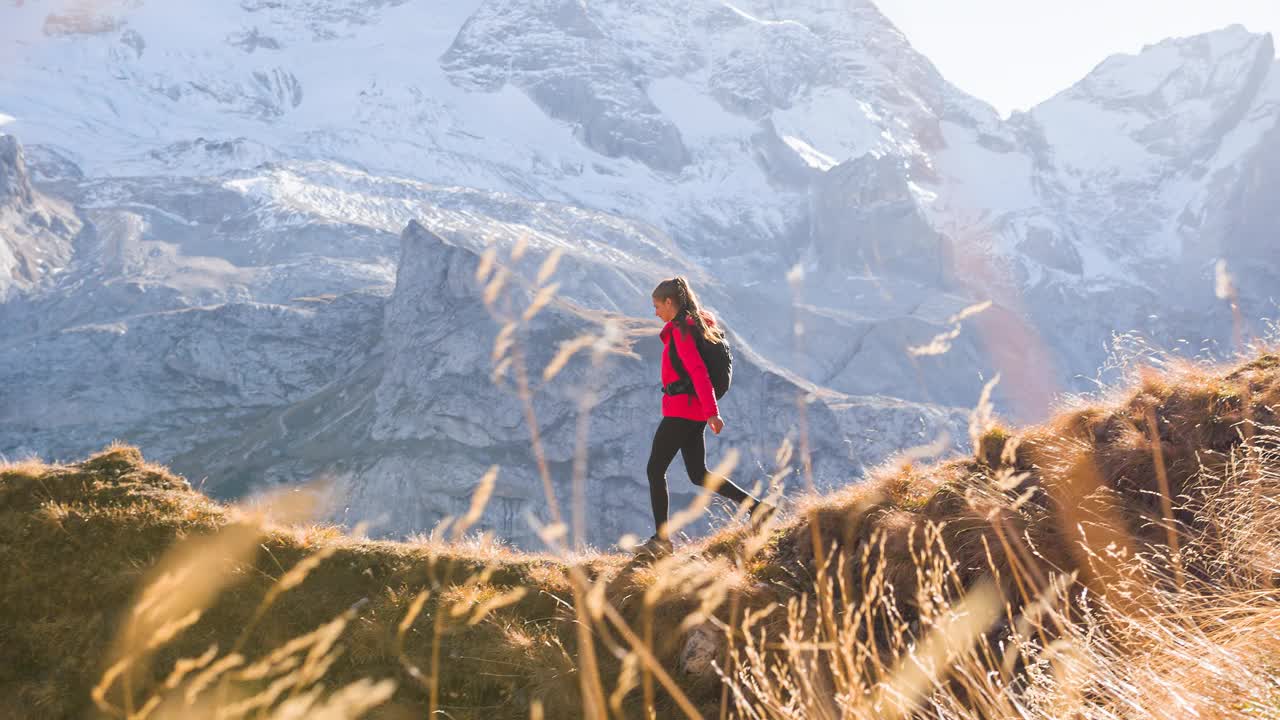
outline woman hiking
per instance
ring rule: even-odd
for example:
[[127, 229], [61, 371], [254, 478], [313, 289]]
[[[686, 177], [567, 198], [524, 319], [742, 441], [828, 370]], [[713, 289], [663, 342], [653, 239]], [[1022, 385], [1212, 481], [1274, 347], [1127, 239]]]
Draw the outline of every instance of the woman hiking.
[[[681, 453], [690, 481], [699, 487], [714, 483], [715, 492], [739, 506], [748, 499], [753, 518], [765, 515], [772, 507], [753, 497], [728, 479], [709, 475], [706, 466], [704, 435], [707, 425], [718, 435], [726, 425], [719, 413], [715, 389], [707, 367], [699, 350], [699, 340], [709, 344], [723, 343], [724, 334], [712, 315], [700, 308], [695, 294], [684, 276], [661, 281], [651, 294], [655, 315], [667, 323], [659, 335], [665, 346], [661, 364], [661, 378], [663, 387], [662, 418], [655, 434], [647, 467], [647, 473], [656, 533], [637, 549], [637, 553], [655, 557], [672, 553], [672, 545], [664, 526], [668, 519], [668, 495], [666, 472], [677, 452]], [[683, 374], [676, 366], [683, 365]]]

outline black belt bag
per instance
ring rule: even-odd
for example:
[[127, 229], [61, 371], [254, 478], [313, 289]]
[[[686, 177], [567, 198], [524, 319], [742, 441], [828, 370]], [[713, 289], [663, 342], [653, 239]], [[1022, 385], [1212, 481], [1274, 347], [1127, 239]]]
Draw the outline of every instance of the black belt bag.
[[662, 387], [662, 391], [664, 395], [685, 395], [696, 394], [692, 382], [686, 378], [682, 378]]

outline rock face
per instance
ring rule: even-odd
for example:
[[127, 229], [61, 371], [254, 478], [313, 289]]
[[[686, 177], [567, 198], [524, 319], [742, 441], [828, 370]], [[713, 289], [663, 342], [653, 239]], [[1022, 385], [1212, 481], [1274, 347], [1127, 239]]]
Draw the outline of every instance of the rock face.
[[[479, 526], [523, 545], [537, 543], [531, 518], [543, 523], [551, 520], [521, 403], [509, 386], [490, 381], [491, 357], [498, 330], [475, 280], [479, 254], [412, 221], [404, 231], [395, 291], [386, 303], [379, 348], [363, 368], [302, 402], [262, 418], [242, 441], [209, 443], [175, 459], [175, 468], [201, 468], [215, 477], [249, 483], [261, 473], [274, 480], [294, 481], [321, 474], [335, 479], [345, 508], [377, 508], [377, 530], [399, 534], [426, 531], [449, 515], [465, 511], [477, 481], [492, 464], [502, 465], [494, 499]], [[599, 396], [588, 426], [586, 494], [590, 517], [588, 540], [597, 545], [612, 543], [625, 533], [653, 532], [643, 471], [660, 401], [653, 374], [661, 352], [656, 325], [558, 300], [534, 317], [517, 335], [535, 381], [533, 400], [561, 514], [570, 515], [580, 399], [590, 388]], [[827, 394], [810, 406], [816, 476], [834, 485], [854, 467], [874, 462], [892, 450], [884, 441], [894, 434], [916, 435], [923, 420], [928, 432], [955, 432], [962, 418], [928, 406]], [[766, 482], [783, 439], [797, 442], [792, 410], [801, 388], [795, 378], [762, 360], [745, 347], [739, 347], [733, 392], [724, 399], [725, 415], [734, 421], [733, 431], [711, 442], [711, 463], [729, 446], [744, 453], [735, 478], [746, 484]], [[574, 358], [550, 383], [536, 382], [561, 345], [586, 332], [605, 333], [610, 326], [620, 345], [597, 364], [585, 355]], [[692, 498], [693, 490], [676, 463], [669, 477], [675, 507]], [[867, 444], [848, 444], [849, 428], [887, 425]], [[534, 248], [520, 265], [534, 272], [545, 258]], [[517, 269], [515, 284], [533, 283]], [[697, 533], [708, 527], [705, 520], [690, 529]], [[597, 259], [593, 275], [606, 271]]]
[[[1238, 283], [1245, 293], [1248, 315], [1273, 314], [1273, 308], [1257, 302], [1260, 298], [1252, 295], [1251, 288], [1274, 287], [1280, 276], [1280, 262], [1276, 250], [1276, 228], [1280, 226], [1280, 208], [1272, 199], [1272, 192], [1280, 181], [1280, 122], [1265, 131], [1257, 149], [1243, 166], [1233, 188], [1204, 219], [1203, 243], [1209, 247], [1199, 249], [1197, 254], [1203, 257], [1215, 249], [1218, 256], [1227, 259], [1232, 273], [1238, 276]], [[1280, 110], [1280, 91], [1273, 95], [1271, 107]]]
[[34, 193], [27, 175], [25, 159], [21, 147], [16, 138], [10, 135], [2, 135], [0, 139], [0, 201], [17, 206], [30, 206], [34, 201]]
[[0, 135], [0, 302], [20, 290], [24, 290], [38, 284], [49, 274], [63, 267], [72, 253], [72, 242], [81, 225], [67, 206], [33, 190], [27, 169], [24, 149], [13, 135]]
[[816, 255], [823, 268], [839, 272], [913, 277], [925, 286], [942, 287], [947, 273], [953, 269], [949, 240], [932, 227], [909, 186], [908, 175], [899, 158], [885, 155], [879, 158], [864, 156], [829, 169], [814, 184], [814, 238]]
[[715, 673], [715, 663], [723, 645], [722, 633], [719, 633], [713, 624], [708, 622], [694, 627], [687, 636], [679, 660], [680, 669], [687, 674], [702, 678], [712, 678]]
[[[484, 4], [463, 26], [441, 62], [454, 81], [466, 87], [491, 92], [511, 82], [522, 88], [549, 116], [573, 123], [576, 134], [586, 146], [608, 157], [631, 157], [659, 171], [678, 172], [690, 159], [677, 127], [659, 111], [632, 74], [628, 56], [590, 14], [587, 4], [572, 0], [548, 0], [530, 3], [523, 0], [498, 0]], [[594, 60], [583, 64], [586, 55]]]
[[535, 293], [537, 264], [558, 250], [557, 300], [520, 331], [535, 379], [563, 341], [610, 326], [627, 337], [634, 355], [614, 355], [598, 370], [580, 358], [534, 395], [557, 495], [569, 498], [582, 387], [601, 382], [588, 460], [589, 538], [598, 544], [650, 528], [642, 470], [656, 414], [656, 345], [647, 294], [659, 279], [683, 272], [732, 331], [740, 369], [725, 407], [731, 430], [712, 445], [743, 450], [745, 483], [772, 472], [774, 450], [799, 427], [798, 397], [806, 397], [819, 484], [844, 482], [897, 449], [963, 434], [963, 414], [998, 371], [997, 407], [1020, 421], [1041, 417], [1057, 392], [1090, 390], [1116, 333], [1136, 333], [1177, 352], [1230, 351], [1231, 308], [1214, 296], [1214, 266], [1225, 259], [1253, 333], [1275, 310], [1270, 294], [1279, 273], [1271, 188], [1280, 180], [1280, 72], [1272, 39], [1234, 27], [1109, 58], [1073, 88], [1009, 121], [948, 83], [869, 2], [466, 0], [442, 5], [356, 0], [218, 2], [108, 4], [51, 16], [39, 2], [8, 8], [13, 71], [0, 74], [0, 119], [28, 145], [0, 135], [0, 454], [70, 458], [119, 436], [227, 495], [326, 475], [346, 499], [344, 520], [379, 519], [385, 532], [418, 532], [464, 505], [476, 479], [495, 461], [504, 468], [486, 526], [520, 543], [533, 543], [528, 519], [549, 517], [519, 401], [490, 380], [497, 330], [473, 278], [482, 253], [527, 248], [512, 270], [519, 303]]

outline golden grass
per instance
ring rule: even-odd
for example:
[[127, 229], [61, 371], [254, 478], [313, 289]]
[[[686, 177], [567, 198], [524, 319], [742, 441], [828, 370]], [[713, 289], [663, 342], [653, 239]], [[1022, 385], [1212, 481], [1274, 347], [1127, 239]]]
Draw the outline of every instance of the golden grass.
[[[278, 709], [314, 689], [322, 676], [328, 689], [365, 678], [391, 681], [400, 689], [379, 706], [382, 717], [417, 715], [423, 698], [394, 653], [395, 631], [417, 593], [451, 575], [461, 584], [485, 576], [475, 593], [451, 599], [443, 614], [436, 603], [426, 602], [424, 616], [444, 615], [440, 691], [444, 705], [505, 704], [523, 683], [513, 681], [510, 666], [529, 667], [528, 678], [569, 672], [562, 652], [541, 641], [510, 645], [502, 640], [516, 624], [526, 637], [541, 640], [562, 612], [555, 594], [567, 591], [563, 568], [546, 559], [466, 553], [439, 546], [366, 541], [334, 534], [330, 528], [277, 526], [257, 521], [242, 510], [220, 506], [188, 488], [185, 481], [146, 463], [133, 448], [112, 448], [82, 463], [64, 466], [10, 465], [0, 471], [0, 556], [4, 563], [0, 615], [6, 695], [18, 717], [83, 717], [93, 712], [138, 714], [159, 696], [148, 712], [161, 712], [176, 697], [190, 695], [192, 718], [207, 693], [218, 692], [211, 714], [250, 700]], [[223, 664], [220, 678], [202, 693], [190, 689], [208, 667], [177, 671], [211, 652]], [[431, 653], [420, 626], [406, 627], [405, 652], [417, 661]], [[296, 652], [275, 658], [288, 672], [282, 678], [254, 664], [292, 643]], [[297, 645], [296, 640], [327, 626], [332, 631], [324, 646]], [[338, 701], [327, 692], [312, 699], [317, 704]], [[373, 684], [367, 692], [383, 695], [388, 686]], [[526, 595], [527, 586], [546, 590]]]
[[[937, 463], [889, 462], [866, 483], [801, 501], [790, 520], [755, 531], [738, 524], [651, 567], [606, 554], [522, 554], [494, 542], [433, 537], [407, 543], [363, 540], [330, 526], [272, 522], [297, 511], [258, 502], [253, 510], [215, 504], [129, 447], [114, 446], [80, 463], [52, 467], [26, 460], [0, 468], [1, 685], [17, 716], [66, 717], [98, 714], [135, 717], [419, 716], [432, 705], [450, 717], [517, 718], [540, 712], [546, 717], [909, 717], [1251, 717], [1280, 713], [1280, 594], [1280, 462], [1275, 409], [1280, 398], [1280, 361], [1266, 354], [1232, 369], [1187, 366], [1145, 379], [1112, 405], [1078, 406], [1019, 434], [993, 425], [982, 434], [975, 456]], [[677, 662], [689, 635], [702, 627], [721, 637], [714, 674], [687, 675]], [[583, 682], [583, 641], [593, 645], [594, 679]]]

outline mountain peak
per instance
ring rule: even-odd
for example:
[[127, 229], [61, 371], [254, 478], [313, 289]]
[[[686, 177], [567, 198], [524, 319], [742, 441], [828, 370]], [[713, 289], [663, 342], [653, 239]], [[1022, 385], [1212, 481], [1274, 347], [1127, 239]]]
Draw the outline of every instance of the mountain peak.
[[466, 297], [474, 293], [475, 284], [472, 278], [478, 258], [470, 250], [457, 246], [415, 220], [410, 221], [401, 234], [401, 254], [397, 269], [397, 278], [393, 306], [407, 301], [410, 305], [437, 302], [436, 296], [442, 292], [450, 298]]
[[[1243, 124], [1265, 94], [1275, 61], [1275, 45], [1270, 35], [1251, 33], [1241, 26], [1235, 25], [1217, 31], [1183, 38], [1169, 39], [1146, 47], [1137, 54], [1118, 54], [1107, 59], [1076, 85], [1034, 108], [1031, 112], [1049, 145], [1054, 146], [1058, 165], [1109, 178], [1121, 167], [1127, 179], [1158, 176], [1169, 170], [1162, 165], [1172, 159], [1182, 169], [1215, 153], [1229, 133]], [[1098, 137], [1109, 137], [1108, 142], [1098, 142]]]
[[1157, 112], [1188, 100], [1213, 99], [1226, 94], [1236, 94], [1251, 84], [1260, 69], [1264, 73], [1275, 60], [1275, 46], [1271, 35], [1251, 33], [1242, 25], [1232, 25], [1216, 31], [1182, 38], [1172, 38], [1144, 47], [1138, 54], [1119, 54], [1109, 57], [1066, 94], [1073, 96], [1081, 96], [1147, 112]]

